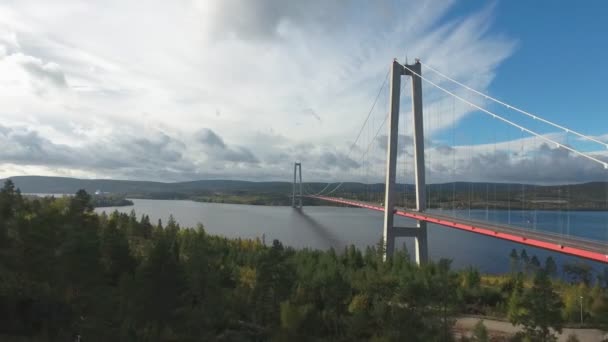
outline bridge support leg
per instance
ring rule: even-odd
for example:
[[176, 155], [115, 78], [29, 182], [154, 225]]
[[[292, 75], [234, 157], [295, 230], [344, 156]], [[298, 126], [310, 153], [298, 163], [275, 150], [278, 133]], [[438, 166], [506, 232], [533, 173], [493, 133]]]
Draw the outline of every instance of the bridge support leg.
[[[414, 129], [415, 169], [416, 192], [417, 210], [421, 212], [425, 210], [426, 199], [425, 184], [424, 143], [422, 113], [422, 93], [421, 78], [415, 74], [421, 75], [421, 65], [418, 61], [413, 65], [403, 66], [395, 60], [392, 65], [390, 83], [390, 108], [388, 121], [389, 123], [385, 190], [383, 239], [385, 248], [384, 259], [393, 255], [396, 236], [394, 222], [396, 173], [398, 141], [398, 130], [401, 75], [408, 75], [412, 77], [412, 96]], [[416, 253], [416, 261], [419, 265], [428, 262], [427, 230], [426, 222], [419, 221], [417, 226], [419, 230], [415, 235]]]
[[[292, 200], [292, 208], [303, 208], [302, 200], [303, 196], [302, 189], [302, 178], [301, 163], [294, 163], [293, 187]], [[298, 178], [297, 176], [299, 172], [299, 187], [298, 184]]]
[[420, 230], [419, 234], [415, 238], [415, 242], [416, 264], [420, 265], [428, 262], [428, 252], [427, 229], [427, 222], [423, 221], [419, 221], [417, 225], [418, 229]]
[[384, 260], [392, 255], [394, 251], [394, 242], [395, 238], [394, 227], [395, 186], [396, 178], [396, 167], [398, 143], [398, 130], [401, 83], [401, 76], [403, 73], [403, 67], [394, 59], [391, 69], [390, 88], [390, 98], [389, 102], [390, 108], [388, 122], [389, 122], [388, 137], [385, 189], [383, 239], [384, 245]]
[[303, 202], [302, 204], [303, 198], [303, 191], [302, 186], [303, 188], [302, 180], [302, 176], [301, 163], [298, 163], [299, 175], [299, 208], [302, 208], [303, 206]]
[[[422, 86], [421, 71], [421, 64], [417, 61], [412, 65], [407, 65], [404, 74], [411, 76], [412, 82], [412, 97], [413, 115], [414, 137], [414, 153], [415, 171], [416, 199], [417, 209], [420, 213], [426, 210], [426, 192], [425, 169], [423, 121]], [[416, 260], [418, 264], [427, 263], [428, 257], [427, 223], [423, 221], [419, 221], [418, 226], [421, 230], [420, 234], [415, 238], [416, 252]]]

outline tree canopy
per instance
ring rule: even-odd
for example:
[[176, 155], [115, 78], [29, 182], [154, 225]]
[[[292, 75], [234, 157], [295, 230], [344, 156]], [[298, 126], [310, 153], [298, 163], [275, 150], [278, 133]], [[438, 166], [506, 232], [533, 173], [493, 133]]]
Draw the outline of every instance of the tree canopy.
[[[0, 191], [0, 339], [22, 336], [47, 341], [66, 341], [79, 334], [84, 341], [280, 341], [289, 340], [342, 341], [365, 340], [390, 341], [451, 341], [453, 318], [462, 313], [509, 313], [513, 321], [524, 325], [529, 333], [545, 336], [549, 328], [560, 329], [562, 322], [562, 303], [549, 276], [555, 268], [548, 260], [544, 268], [534, 261], [535, 276], [531, 286], [526, 285], [527, 277], [518, 266], [499, 283], [490, 283], [473, 267], [455, 273], [449, 260], [442, 260], [419, 267], [411, 261], [404, 247], [384, 263], [380, 244], [361, 251], [351, 245], [342, 251], [329, 250], [293, 249], [275, 241], [268, 245], [258, 239], [231, 239], [207, 234], [202, 226], [184, 229], [171, 216], [166, 223], [152, 224], [146, 215], [115, 213], [98, 215], [92, 210], [91, 197], [81, 190], [74, 197], [25, 199], [8, 180]], [[599, 284], [588, 304], [588, 319], [600, 321], [607, 309], [606, 291]], [[512, 251], [512, 261], [539, 259]]]

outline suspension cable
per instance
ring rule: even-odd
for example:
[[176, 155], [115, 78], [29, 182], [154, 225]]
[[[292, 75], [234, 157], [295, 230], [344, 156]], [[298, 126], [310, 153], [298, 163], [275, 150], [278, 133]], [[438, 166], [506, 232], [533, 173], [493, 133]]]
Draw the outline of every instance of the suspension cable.
[[[364, 121], [352, 145], [351, 146], [347, 155], [347, 159], [349, 158], [360, 137], [370, 118], [381, 94], [383, 90], [386, 85], [390, 71], [390, 67], [385, 76], [382, 84], [374, 100], [365, 120]], [[318, 196], [322, 194], [332, 183], [327, 183], [327, 185], [320, 191], [313, 196]]]
[[427, 64], [420, 62], [426, 68], [440, 76], [458, 85], [487, 99], [497, 103], [509, 109], [511, 109], [534, 119], [542, 122], [564, 131], [567, 133], [571, 133], [580, 137], [586, 140], [592, 141], [596, 143], [600, 144], [607, 148], [608, 148], [608, 144], [593, 137], [578, 132], [540, 117], [538, 115], [530, 113], [524, 110], [504, 102], [489, 95], [485, 94], [466, 85], [452, 78], [432, 67]]
[[563, 148], [576, 154], [600, 164], [604, 166], [605, 169], [608, 169], [608, 162], [605, 162], [599, 159], [558, 142], [541, 134], [527, 128], [501, 116], [484, 108], [461, 97], [439, 85], [423, 77], [406, 66], [404, 64], [403, 67], [413, 74], [419, 77], [423, 80], [446, 93], [475, 108], [491, 116], [512, 126], [520, 129], [523, 131], [538, 137], [545, 141], [555, 145], [557, 147]]
[[[365, 151], [362, 155], [362, 158], [364, 158], [370, 150], [371, 146], [373, 146], [375, 142], [375, 140], [378, 136], [381, 130], [384, 126], [388, 118], [388, 114], [387, 114], [379, 127], [376, 132], [374, 136], [370, 141]], [[344, 182], [340, 182], [335, 188], [323, 195], [326, 196], [335, 192], [336, 191], [342, 186]]]
[[[385, 124], [387, 120], [389, 115], [387, 111], [382, 122], [376, 131], [375, 135], [373, 136], [361, 157], [363, 159], [367, 154], [370, 150], [371, 146], [376, 142], [376, 139], [380, 133]], [[339, 183], [338, 183], [336, 187], [330, 191], [324, 194], [324, 196], [326, 196], [332, 194], [338, 190], [343, 185], [344, 181], [343, 181]], [[401, 93], [405, 93], [405, 90], [407, 86], [406, 82], [403, 83], [400, 90]], [[377, 97], [376, 96], [376, 103], [380, 94], [380, 92]], [[385, 85], [386, 83], [386, 78], [385, 80]], [[384, 88], [381, 88], [381, 92], [382, 90]], [[388, 75], [387, 73], [387, 77], [388, 79]], [[369, 116], [368, 114], [368, 118], [369, 120]], [[371, 115], [371, 110], [370, 113]]]
[[[511, 223], [511, 182], [508, 182], [507, 198], [508, 204], [508, 225], [512, 224]], [[511, 141], [510, 133], [508, 133], [507, 138], [507, 142], [508, 158], [510, 159], [512, 158]]]
[[455, 216], [456, 208], [456, 133], [455, 126], [456, 128], [455, 109], [455, 99], [452, 99], [452, 163], [453, 161], [452, 170], [452, 212]]

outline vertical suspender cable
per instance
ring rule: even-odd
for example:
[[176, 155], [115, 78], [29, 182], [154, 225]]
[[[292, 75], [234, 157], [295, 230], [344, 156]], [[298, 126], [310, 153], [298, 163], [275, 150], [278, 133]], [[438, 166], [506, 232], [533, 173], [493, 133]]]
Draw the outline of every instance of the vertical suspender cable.
[[[469, 219], [471, 218], [472, 200], [473, 184], [472, 180], [469, 180], [469, 188], [468, 201], [469, 199], [468, 213]], [[473, 147], [473, 139], [471, 134], [470, 137], [470, 143], [468, 147], [469, 163], [469, 165], [472, 165], [473, 157], [472, 159], [473, 151], [472, 153]]]
[[[373, 112], [379, 98], [387, 83], [390, 72], [390, 67], [386, 74], [382, 84], [372, 104], [367, 116], [362, 125], [353, 143], [350, 147], [347, 157], [348, 158], [352, 152], [357, 143]], [[314, 195], [317, 196], [322, 194], [329, 188], [332, 183], [328, 183], [322, 190]], [[337, 190], [343, 182], [336, 187], [333, 191]]]
[[[534, 197], [532, 211], [533, 209], [533, 230], [537, 230], [537, 215], [539, 204], [537, 199], [538, 193], [538, 181], [536, 181], [533, 188], [534, 190]], [[538, 149], [537, 138], [538, 137], [534, 136], [534, 147], [537, 151], [534, 152], [534, 169], [538, 172]]]
[[455, 125], [456, 127], [455, 120], [456, 122], [455, 115], [455, 100], [456, 99], [452, 98], [452, 160], [453, 163], [452, 168], [452, 211], [455, 216], [456, 208], [456, 175], [455, 177], [456, 169], [456, 138]]
[[525, 115], [533, 119], [544, 123], [550, 125], [563, 131], [567, 133], [571, 133], [583, 139], [597, 143], [602, 145], [606, 148], [608, 148], [608, 144], [594, 137], [586, 135], [547, 120], [543, 118], [511, 105], [474, 89], [444, 74], [433, 68], [428, 65], [421, 62], [425, 67], [440, 76], [464, 88], [485, 98], [501, 105], [507, 108], [515, 111]]
[[[509, 180], [508, 185], [507, 193], [508, 209], [508, 223], [510, 226], [511, 222], [511, 180]], [[507, 137], [507, 143], [508, 157], [509, 155], [508, 161], [512, 160], [511, 141], [511, 135], [509, 130], [509, 133]]]
[[[529, 220], [527, 216], [525, 210], [526, 210], [525, 195], [525, 183], [526, 182], [522, 181], [521, 188], [522, 193], [521, 198], [521, 212], [522, 218], [526, 224]], [[525, 154], [524, 134], [523, 130], [521, 133], [521, 137], [520, 142], [521, 142], [520, 153], [520, 161], [523, 162], [525, 157], [524, 152]]]
[[[493, 209], [494, 221], [499, 221], [499, 219], [497, 209], [497, 185], [496, 181], [493, 181], [494, 193], [494, 211]], [[494, 165], [497, 165], [498, 158], [497, 157], [497, 131], [495, 128], [494, 133]]]
[[[568, 236], [570, 236], [570, 220], [571, 200], [571, 192], [570, 194], [571, 187], [570, 180], [567, 185], [567, 190], [566, 188], [567, 194], [566, 193], [567, 197], [566, 202], [567, 226]], [[569, 140], [568, 136], [567, 139]]]

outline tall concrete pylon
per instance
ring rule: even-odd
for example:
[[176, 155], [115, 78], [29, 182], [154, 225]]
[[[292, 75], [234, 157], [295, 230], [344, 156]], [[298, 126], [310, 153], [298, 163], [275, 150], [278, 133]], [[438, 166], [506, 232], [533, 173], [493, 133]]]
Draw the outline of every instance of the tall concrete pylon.
[[416, 198], [417, 211], [422, 212], [426, 209], [426, 198], [425, 175], [423, 123], [422, 94], [421, 65], [418, 60], [412, 65], [402, 65], [395, 60], [392, 64], [390, 75], [389, 121], [385, 190], [383, 239], [385, 248], [384, 257], [393, 256], [396, 237], [415, 237], [416, 261], [418, 265], [428, 262], [428, 251], [427, 228], [426, 222], [420, 220], [415, 227], [394, 227], [394, 217], [396, 193], [396, 170], [398, 151], [400, 91], [401, 91], [401, 75], [411, 76], [412, 82], [412, 95], [414, 138], [414, 151]]
[[[303, 195], [302, 190], [302, 178], [301, 163], [300, 163], [295, 162], [294, 165], [293, 186], [292, 203], [292, 207], [295, 208], [302, 208], [303, 205], [302, 202]], [[298, 171], [299, 173], [299, 186], [298, 188], [297, 179], [298, 181], [297, 175]], [[299, 191], [296, 190], [299, 188]]]

